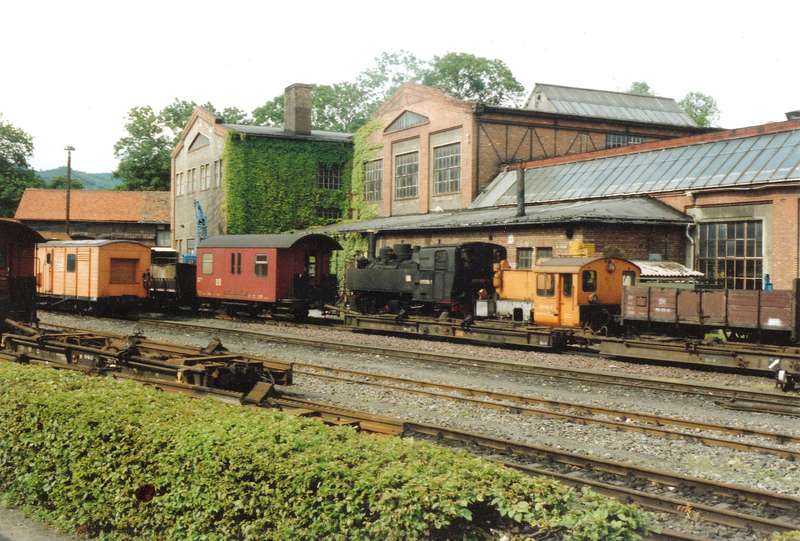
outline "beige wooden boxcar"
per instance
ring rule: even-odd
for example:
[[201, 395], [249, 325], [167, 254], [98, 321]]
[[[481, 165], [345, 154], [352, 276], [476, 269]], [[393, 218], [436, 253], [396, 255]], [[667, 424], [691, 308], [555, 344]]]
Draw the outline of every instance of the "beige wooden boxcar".
[[46, 306], [68, 309], [92, 308], [102, 310], [123, 310], [138, 306], [147, 298], [146, 277], [150, 267], [150, 248], [138, 242], [111, 240], [82, 240], [78, 241], [56, 241], [38, 244], [36, 254], [36, 268], [37, 290], [40, 302]]

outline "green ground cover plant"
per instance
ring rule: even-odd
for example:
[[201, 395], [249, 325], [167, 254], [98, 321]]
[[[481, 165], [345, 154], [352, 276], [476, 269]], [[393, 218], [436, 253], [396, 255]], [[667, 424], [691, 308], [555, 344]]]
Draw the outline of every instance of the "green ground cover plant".
[[529, 477], [485, 460], [420, 441], [371, 436], [272, 411], [191, 398], [155, 390], [132, 382], [13, 364], [0, 364], [0, 492], [5, 504], [19, 507], [65, 530], [108, 539], [211, 540], [234, 539], [446, 539], [484, 538], [491, 527], [510, 527], [537, 533], [537, 539], [598, 540], [638, 540], [648, 527], [650, 517], [636, 508], [589, 492], [577, 492], [554, 481]]

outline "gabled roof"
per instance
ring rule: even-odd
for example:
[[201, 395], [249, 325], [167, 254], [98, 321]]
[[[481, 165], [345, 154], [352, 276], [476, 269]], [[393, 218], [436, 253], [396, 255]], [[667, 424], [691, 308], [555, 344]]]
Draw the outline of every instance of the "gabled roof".
[[150, 248], [143, 243], [126, 240], [102, 239], [88, 239], [86, 240], [67, 240], [63, 241], [59, 240], [42, 243], [43, 246], [52, 247], [100, 247], [120, 243], [137, 245], [146, 248]]
[[649, 197], [634, 197], [535, 205], [527, 205], [525, 216], [517, 217], [515, 207], [499, 207], [388, 217], [331, 226], [325, 229], [341, 232], [439, 230], [465, 229], [495, 227], [502, 228], [549, 224], [580, 223], [614, 223], [669, 224], [679, 225], [693, 222], [690, 217], [661, 202]]
[[686, 127], [697, 127], [696, 123], [683, 111], [674, 99], [669, 98], [564, 86], [547, 84], [537, 84], [526, 102], [525, 109], [569, 115], [600, 118]]
[[[140, 191], [73, 190], [71, 194], [70, 211], [70, 221], [107, 222], [147, 223], [170, 224], [170, 193], [157, 191]], [[14, 217], [19, 220], [36, 221], [65, 221], [66, 195], [64, 190], [56, 189], [29, 189], [25, 190]]]
[[[535, 203], [654, 193], [774, 184], [800, 180], [800, 121], [787, 121], [740, 129], [723, 131], [706, 134], [529, 162], [525, 164], [525, 180], [526, 202]], [[510, 170], [499, 174], [473, 202], [471, 209], [516, 204], [516, 170]]]

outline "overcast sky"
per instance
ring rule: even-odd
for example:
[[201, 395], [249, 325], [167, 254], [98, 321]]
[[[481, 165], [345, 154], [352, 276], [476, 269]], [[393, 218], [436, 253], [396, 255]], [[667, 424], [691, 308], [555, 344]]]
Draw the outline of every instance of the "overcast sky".
[[0, 115], [34, 136], [35, 152], [33, 166], [41, 170], [65, 164], [64, 145], [74, 144], [73, 167], [90, 172], [108, 172], [116, 167], [112, 146], [123, 133], [125, 112], [134, 105], [151, 105], [157, 110], [178, 97], [199, 102], [211, 101], [219, 109], [234, 105], [250, 111], [294, 82], [331, 83], [351, 79], [383, 51], [408, 50], [423, 58], [456, 50], [504, 60], [529, 92], [535, 81], [611, 90], [625, 90], [632, 80], [646, 80], [658, 95], [679, 98], [694, 89], [715, 96], [722, 112], [720, 126], [737, 127], [784, 119], [784, 112], [800, 108], [800, 75], [796, 29], [800, 6], [792, 2], [607, 2], [461, 1], [409, 0], [373, 2], [321, 1], [268, 2], [139, 0], [135, 2], [35, 1], [3, 1], [0, 37]]

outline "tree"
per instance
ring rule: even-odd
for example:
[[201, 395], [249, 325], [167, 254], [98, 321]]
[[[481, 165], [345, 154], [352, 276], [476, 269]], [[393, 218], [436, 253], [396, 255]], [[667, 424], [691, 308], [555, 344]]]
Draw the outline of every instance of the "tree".
[[33, 156], [33, 141], [31, 136], [23, 130], [3, 121], [0, 114], [0, 216], [6, 217], [13, 216], [25, 189], [31, 187], [42, 187], [42, 182], [35, 174], [28, 161]]
[[655, 95], [648, 83], [643, 81], [635, 81], [631, 83], [631, 84], [627, 92], [633, 94], [645, 96], [653, 96]]
[[695, 122], [698, 126], [705, 127], [710, 127], [719, 119], [719, 109], [715, 99], [708, 95], [694, 91], [689, 93], [678, 103], [681, 107]]
[[[67, 183], [67, 176], [60, 175], [53, 178], [47, 185], [48, 188], [53, 189], [66, 189]], [[73, 177], [70, 181], [70, 185], [71, 189], [84, 189], [83, 183], [78, 179]]]
[[253, 110], [252, 113], [253, 122], [258, 125], [269, 126], [282, 126], [284, 119], [284, 95], [274, 97], [263, 105]]
[[237, 107], [227, 107], [222, 111], [221, 115], [225, 123], [234, 124], [241, 124], [245, 125], [253, 123], [252, 119], [250, 119], [245, 111]]
[[159, 121], [159, 117], [150, 106], [131, 108], [128, 113], [126, 127], [127, 135], [118, 140], [114, 147], [114, 154], [120, 161], [114, 176], [122, 178], [123, 182], [119, 189], [126, 190], [168, 190], [170, 186], [170, 152], [173, 140], [164, 133], [164, 127]]
[[435, 56], [423, 73], [421, 79], [423, 84], [436, 87], [460, 99], [473, 100], [492, 105], [516, 105], [524, 91], [524, 87], [516, 79], [509, 68], [502, 60], [485, 58], [466, 53], [449, 53], [442, 56]]

